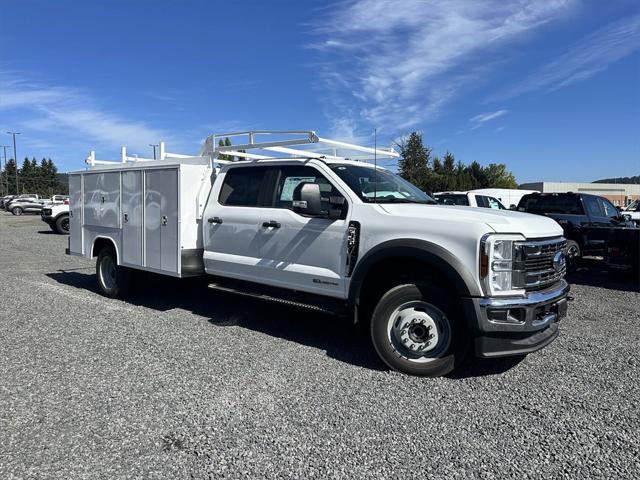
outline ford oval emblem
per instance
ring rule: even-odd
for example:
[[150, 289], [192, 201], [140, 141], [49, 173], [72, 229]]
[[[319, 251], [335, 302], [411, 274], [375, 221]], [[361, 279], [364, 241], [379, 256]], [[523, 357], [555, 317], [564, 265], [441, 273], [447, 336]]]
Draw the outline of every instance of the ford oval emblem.
[[557, 251], [553, 258], [553, 267], [556, 272], [560, 271], [564, 268], [566, 264], [566, 260], [565, 255], [563, 251]]

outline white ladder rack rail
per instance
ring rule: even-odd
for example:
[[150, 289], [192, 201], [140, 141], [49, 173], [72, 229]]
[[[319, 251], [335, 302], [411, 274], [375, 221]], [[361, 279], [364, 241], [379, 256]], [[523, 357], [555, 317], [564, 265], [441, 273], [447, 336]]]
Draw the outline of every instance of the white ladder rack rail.
[[[120, 161], [96, 160], [95, 151], [91, 151], [85, 162], [91, 167], [99, 165], [115, 165], [130, 162], [150, 162], [171, 159], [189, 159], [209, 157], [213, 163], [223, 164], [232, 163], [232, 160], [223, 160], [218, 157], [222, 154], [252, 160], [288, 160], [292, 158], [319, 158], [329, 160], [339, 160], [350, 159], [360, 161], [371, 159], [371, 155], [381, 158], [398, 158], [399, 154], [392, 148], [373, 148], [320, 137], [312, 130], [254, 130], [250, 131], [234, 132], [209, 135], [204, 142], [199, 155], [189, 155], [165, 152], [165, 142], [159, 141], [159, 158], [154, 159], [128, 155], [126, 147], [121, 147]], [[217, 140], [234, 137], [247, 137], [246, 143], [235, 145], [216, 145]], [[332, 154], [289, 147], [314, 144], [331, 150]], [[270, 140], [261, 142], [256, 141], [256, 136], [295, 136], [295, 138]], [[354, 151], [369, 154], [369, 156], [360, 155], [347, 157], [338, 155], [338, 149]], [[260, 150], [289, 155], [291, 157], [273, 156], [250, 152], [246, 150]]]

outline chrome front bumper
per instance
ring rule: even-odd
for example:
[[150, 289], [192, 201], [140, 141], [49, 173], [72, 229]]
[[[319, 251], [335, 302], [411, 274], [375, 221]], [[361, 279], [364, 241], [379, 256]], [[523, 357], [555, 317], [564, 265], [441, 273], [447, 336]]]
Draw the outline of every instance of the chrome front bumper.
[[529, 293], [525, 298], [473, 298], [465, 299], [465, 308], [468, 318], [473, 319], [476, 331], [475, 346], [477, 356], [492, 357], [524, 354], [539, 350], [553, 341], [559, 333], [557, 322], [567, 315], [567, 298], [571, 286], [562, 278], [560, 281], [546, 289]]

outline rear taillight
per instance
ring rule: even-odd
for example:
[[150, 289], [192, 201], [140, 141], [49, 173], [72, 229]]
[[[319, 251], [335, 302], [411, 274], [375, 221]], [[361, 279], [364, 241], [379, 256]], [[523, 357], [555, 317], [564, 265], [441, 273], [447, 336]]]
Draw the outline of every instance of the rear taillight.
[[65, 199], [63, 203], [66, 205], [69, 205], [70, 204], [69, 199]]

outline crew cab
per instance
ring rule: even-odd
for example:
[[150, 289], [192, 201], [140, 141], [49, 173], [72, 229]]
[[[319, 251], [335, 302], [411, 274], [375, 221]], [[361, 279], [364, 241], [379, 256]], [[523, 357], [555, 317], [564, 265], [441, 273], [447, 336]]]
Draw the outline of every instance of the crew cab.
[[46, 205], [42, 208], [41, 215], [42, 220], [49, 225], [50, 228], [55, 232], [61, 234], [69, 234], [69, 203], [68, 199], [60, 203], [50, 205]]
[[[293, 307], [343, 315], [366, 326], [378, 355], [390, 368], [413, 375], [439, 376], [450, 372], [469, 354], [485, 357], [528, 354], [546, 346], [559, 335], [559, 320], [566, 315], [569, 286], [564, 279], [566, 243], [560, 226], [549, 218], [512, 211], [456, 207], [456, 215], [410, 183], [375, 164], [378, 158], [399, 156], [394, 150], [359, 146], [318, 137], [314, 131], [281, 132], [265, 131], [221, 135], [248, 137], [237, 146], [218, 146], [218, 136], [209, 135], [199, 156], [167, 154], [161, 141], [159, 160], [129, 157], [124, 148], [119, 162], [99, 161], [92, 151], [87, 160], [90, 169], [70, 173], [70, 222], [69, 253], [95, 259], [98, 288], [109, 298], [125, 295], [139, 269], [176, 277], [210, 275], [210, 288], [270, 301], [283, 302]], [[372, 162], [350, 160], [341, 150], [365, 152]], [[299, 148], [310, 143], [331, 147], [331, 155]], [[222, 155], [245, 158], [234, 162], [218, 158]], [[268, 141], [256, 142], [259, 135], [270, 135]]]
[[587, 256], [604, 258], [607, 254], [608, 244], [613, 233], [618, 230], [623, 229], [634, 228], [633, 223], [616, 209], [614, 205], [606, 198], [586, 193], [569, 193], [541, 193], [526, 195], [522, 198], [518, 206], [518, 211], [542, 215], [554, 219], [563, 229], [564, 235], [567, 240], [567, 261], [570, 269], [576, 268], [582, 256]]
[[448, 191], [446, 192], [438, 192], [434, 193], [433, 198], [440, 204], [447, 205], [468, 206], [472, 207], [489, 208], [503, 210], [507, 209], [497, 198], [484, 194], [471, 191], [470, 192], [456, 191]]

